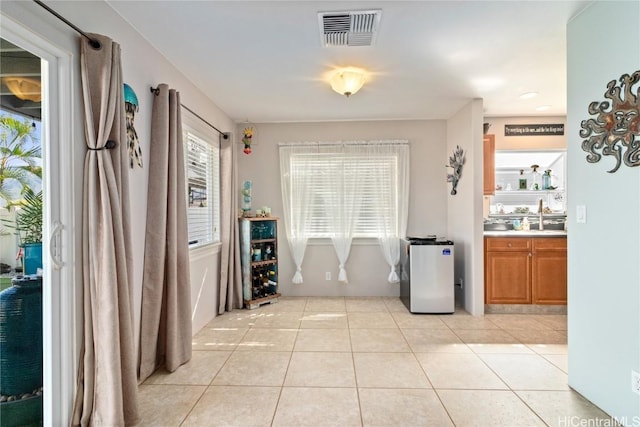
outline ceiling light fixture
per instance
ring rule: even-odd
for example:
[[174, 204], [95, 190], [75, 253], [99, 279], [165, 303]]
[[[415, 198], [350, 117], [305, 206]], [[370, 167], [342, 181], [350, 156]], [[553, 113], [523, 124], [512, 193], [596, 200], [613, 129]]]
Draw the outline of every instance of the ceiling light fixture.
[[36, 102], [40, 102], [42, 98], [40, 81], [35, 79], [22, 77], [3, 77], [2, 81], [7, 87], [13, 95], [22, 100], [26, 100]]
[[351, 67], [348, 68], [338, 69], [333, 74], [330, 80], [330, 84], [333, 90], [347, 97], [359, 91], [362, 87], [365, 81], [365, 74], [363, 70]]
[[539, 94], [536, 92], [527, 92], [520, 95], [519, 98], [524, 100], [526, 99], [530, 99], [535, 97]]

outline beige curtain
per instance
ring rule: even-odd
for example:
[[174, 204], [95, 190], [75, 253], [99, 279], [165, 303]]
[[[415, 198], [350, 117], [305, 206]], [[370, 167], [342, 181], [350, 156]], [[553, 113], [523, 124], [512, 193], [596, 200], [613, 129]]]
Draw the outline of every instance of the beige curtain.
[[129, 217], [128, 148], [126, 136], [120, 46], [106, 36], [90, 35], [101, 42], [101, 48], [93, 49], [85, 38], [81, 38], [81, 74], [84, 106], [86, 143], [88, 148], [85, 159], [83, 203], [83, 282], [84, 300], [83, 347], [79, 363], [78, 382], [72, 425], [118, 426], [135, 424], [138, 420], [136, 365], [132, 316], [132, 266]]
[[183, 144], [179, 93], [161, 83], [155, 93], [153, 104], [150, 145], [149, 176], [144, 263], [140, 347], [139, 382], [143, 381], [159, 367], [163, 367], [172, 372], [192, 358], [192, 333], [190, 279]]
[[221, 239], [222, 243], [221, 256], [219, 299], [218, 313], [220, 314], [243, 306], [241, 272], [239, 246], [238, 211], [237, 199], [238, 195], [236, 172], [236, 148], [233, 144], [231, 136], [226, 139], [221, 138], [221, 218]]

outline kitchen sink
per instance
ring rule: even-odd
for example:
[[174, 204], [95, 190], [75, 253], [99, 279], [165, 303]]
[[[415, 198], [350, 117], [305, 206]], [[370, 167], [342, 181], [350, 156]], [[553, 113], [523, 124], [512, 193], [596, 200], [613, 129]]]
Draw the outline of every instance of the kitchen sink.
[[543, 223], [543, 228], [546, 230], [564, 230], [564, 222], [552, 222], [548, 223]]
[[498, 222], [494, 223], [484, 223], [484, 230], [487, 231], [506, 231], [513, 230], [513, 224], [510, 222]]
[[[512, 231], [514, 230], [512, 222], [508, 222], [492, 222], [484, 223], [484, 231]], [[560, 231], [564, 230], [564, 222], [549, 222], [543, 224], [543, 230], [556, 231]], [[538, 231], [539, 229], [538, 222], [530, 221], [530, 231]]]

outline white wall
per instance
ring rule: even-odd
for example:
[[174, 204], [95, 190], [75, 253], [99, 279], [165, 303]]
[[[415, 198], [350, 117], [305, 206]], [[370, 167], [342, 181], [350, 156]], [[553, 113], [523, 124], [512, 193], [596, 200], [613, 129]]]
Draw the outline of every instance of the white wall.
[[0, 210], [0, 262], [10, 265], [13, 268], [20, 266], [20, 262], [16, 258], [19, 246], [18, 236], [16, 236], [13, 229], [9, 228], [4, 222], [11, 224], [15, 223], [15, 209], [8, 210], [3, 207]]
[[455, 283], [463, 282], [464, 308], [473, 315], [482, 315], [484, 311], [484, 287], [482, 203], [483, 181], [482, 100], [473, 100], [447, 121], [447, 136], [446, 141], [447, 159], [459, 145], [464, 151], [466, 159], [461, 178], [457, 187], [457, 195], [450, 195], [451, 184], [447, 184], [448, 236], [455, 244]]
[[[256, 141], [252, 145], [253, 154], [247, 155], [242, 152], [243, 145], [236, 141], [239, 160], [239, 184], [248, 179], [253, 182], [252, 209], [266, 205], [272, 208], [272, 215], [282, 218], [282, 203], [277, 142], [401, 139], [407, 139], [410, 143], [410, 202], [407, 235], [418, 236], [433, 234], [445, 236], [447, 232], [446, 177], [446, 138], [444, 121], [378, 121], [374, 122], [335, 122], [311, 123], [256, 124], [257, 130]], [[377, 243], [365, 244], [354, 243], [346, 267], [350, 283], [346, 285], [337, 282], [338, 261], [330, 241], [319, 244], [311, 243], [307, 248], [303, 265], [304, 284], [294, 286], [291, 281], [295, 268], [287, 245], [283, 219], [279, 223], [279, 268], [280, 290], [284, 295], [325, 296], [399, 296], [399, 287], [386, 282], [389, 270]], [[331, 271], [332, 281], [326, 281], [324, 274]], [[239, 124], [236, 135], [240, 134], [244, 124]]]
[[[48, 5], [85, 31], [103, 34], [112, 38], [121, 45], [124, 81], [136, 91], [141, 110], [135, 116], [135, 127], [140, 140], [144, 162], [144, 169], [136, 168], [130, 170], [130, 195], [132, 218], [134, 263], [133, 268], [134, 322], [136, 329], [136, 344], [138, 340], [140, 315], [145, 232], [150, 128], [152, 97], [149, 88], [165, 82], [179, 91], [183, 103], [220, 129], [232, 132], [234, 124], [222, 111], [171, 64], [104, 2], [76, 2], [56, 1]], [[3, 1], [2, 12], [66, 51], [71, 52], [74, 58], [73, 94], [74, 104], [71, 108], [75, 124], [73, 146], [68, 147], [70, 151], [75, 150], [76, 159], [74, 171], [76, 194], [82, 194], [82, 170], [84, 158], [84, 138], [82, 125], [81, 92], [79, 76], [79, 53], [78, 34], [33, 2]], [[207, 253], [198, 252], [198, 258], [192, 261], [191, 287], [194, 304], [196, 295], [203, 297], [197, 305], [198, 312], [194, 313], [194, 333], [208, 320], [214, 317], [217, 310], [218, 254], [213, 246]], [[81, 254], [80, 225], [82, 197], [78, 196], [76, 210], [77, 223], [73, 227], [76, 234], [76, 267], [78, 274]], [[76, 290], [80, 292], [80, 279]]]
[[[590, 118], [587, 109], [591, 101], [605, 101], [604, 94], [608, 82], [640, 69], [640, 2], [594, 2], [568, 24], [568, 177], [569, 181], [568, 292], [569, 385], [611, 415], [620, 418], [625, 425], [637, 425], [640, 418], [640, 396], [631, 392], [631, 370], [640, 371], [640, 221], [640, 167], [632, 168], [623, 165], [615, 174], [606, 173], [616, 164], [611, 157], [604, 157], [598, 164], [587, 163], [579, 135], [581, 121]], [[586, 224], [578, 224], [575, 219], [576, 205], [586, 205]]]

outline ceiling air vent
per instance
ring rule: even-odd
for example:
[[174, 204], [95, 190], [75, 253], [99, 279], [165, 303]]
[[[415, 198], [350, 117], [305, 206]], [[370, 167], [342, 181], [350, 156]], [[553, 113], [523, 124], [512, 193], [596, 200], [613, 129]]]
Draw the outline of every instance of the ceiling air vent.
[[370, 46], [374, 43], [381, 16], [381, 10], [368, 10], [364, 11], [321, 12], [318, 14], [323, 46], [327, 47], [344, 46]]

